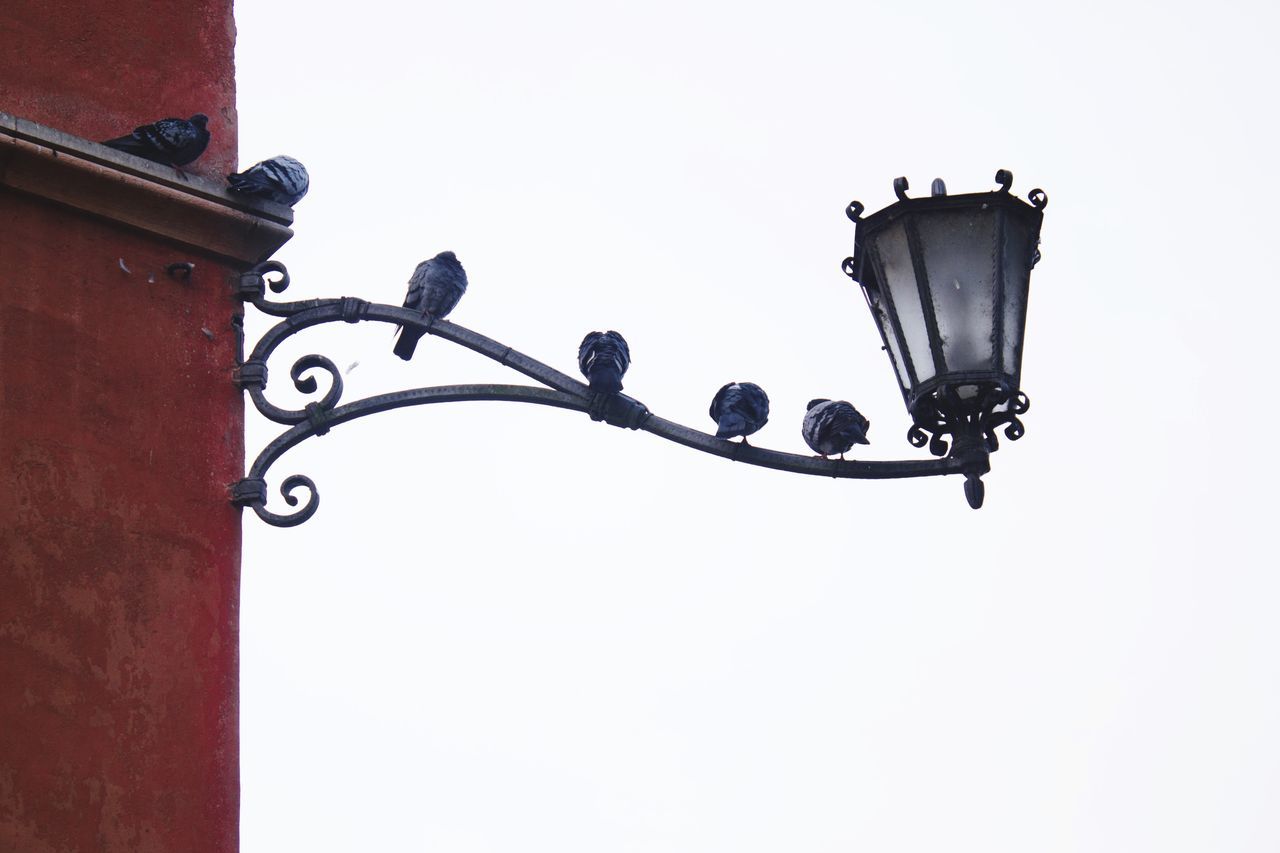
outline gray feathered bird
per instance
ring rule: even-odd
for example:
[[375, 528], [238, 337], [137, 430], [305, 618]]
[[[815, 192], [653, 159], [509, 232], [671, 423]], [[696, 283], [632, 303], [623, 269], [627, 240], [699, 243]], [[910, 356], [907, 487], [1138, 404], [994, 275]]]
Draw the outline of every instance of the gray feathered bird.
[[630, 358], [628, 344], [620, 333], [611, 330], [602, 333], [594, 331], [585, 336], [580, 346], [578, 357], [580, 370], [587, 379], [592, 390], [600, 393], [615, 394], [622, 390], [622, 378], [629, 366]]
[[834, 454], [844, 455], [854, 444], [870, 444], [866, 436], [870, 422], [846, 401], [835, 401], [821, 398], [812, 400], [808, 404], [802, 427], [802, 435], [809, 447], [824, 457]]
[[746, 436], [757, 431], [767, 423], [769, 410], [769, 399], [760, 386], [749, 382], [741, 383], [731, 382], [722, 387], [714, 397], [709, 410], [710, 417], [717, 422], [716, 437], [725, 439], [741, 435], [745, 444]]
[[195, 114], [190, 119], [162, 118], [153, 123], [136, 128], [131, 134], [102, 142], [107, 146], [156, 162], [178, 167], [191, 163], [203, 153], [210, 139], [210, 133], [206, 128], [208, 117], [203, 114]]
[[[409, 289], [402, 307], [418, 311], [436, 319], [442, 319], [454, 308], [466, 290], [468, 283], [465, 271], [452, 251], [444, 251], [417, 266], [409, 282]], [[425, 332], [421, 330], [398, 326], [399, 338], [394, 347], [394, 354], [407, 361], [412, 358], [418, 342]]]
[[281, 155], [258, 163], [243, 171], [228, 176], [228, 184], [231, 191], [263, 198], [292, 208], [305, 196], [309, 188], [309, 175], [304, 165], [292, 157]]

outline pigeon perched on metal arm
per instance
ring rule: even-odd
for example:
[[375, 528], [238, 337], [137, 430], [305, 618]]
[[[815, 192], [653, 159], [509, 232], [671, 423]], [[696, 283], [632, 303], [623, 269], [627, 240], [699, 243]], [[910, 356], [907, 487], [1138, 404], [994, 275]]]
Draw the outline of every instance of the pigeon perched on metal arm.
[[824, 458], [833, 454], [840, 454], [841, 458], [855, 444], [870, 444], [866, 436], [870, 422], [846, 401], [835, 401], [823, 398], [809, 401], [803, 422], [802, 435], [808, 446]]
[[162, 118], [153, 123], [136, 128], [131, 134], [102, 142], [107, 146], [155, 162], [178, 167], [191, 163], [203, 153], [210, 139], [210, 133], [206, 128], [208, 117], [203, 114], [195, 114], [190, 119]]
[[304, 164], [291, 157], [282, 155], [257, 163], [244, 171], [227, 176], [229, 189], [234, 192], [264, 198], [291, 208], [307, 194], [309, 187], [309, 176]]
[[[444, 251], [417, 266], [409, 282], [409, 287], [403, 307], [422, 312], [426, 316], [436, 319], [442, 319], [454, 308], [466, 290], [468, 283], [465, 271], [452, 251]], [[411, 359], [424, 330], [398, 326], [399, 337], [393, 350], [396, 355], [407, 361]]]
[[622, 390], [622, 378], [629, 366], [630, 358], [628, 345], [622, 335], [615, 331], [602, 332], [594, 331], [585, 336], [580, 346], [578, 357], [580, 370], [588, 380], [591, 390], [598, 393], [615, 394]]
[[742, 437], [742, 443], [746, 444], [746, 436], [757, 431], [767, 423], [769, 410], [769, 399], [760, 386], [749, 382], [741, 383], [731, 382], [722, 387], [714, 397], [709, 410], [710, 417], [717, 423], [716, 437], [726, 439], [738, 436]]

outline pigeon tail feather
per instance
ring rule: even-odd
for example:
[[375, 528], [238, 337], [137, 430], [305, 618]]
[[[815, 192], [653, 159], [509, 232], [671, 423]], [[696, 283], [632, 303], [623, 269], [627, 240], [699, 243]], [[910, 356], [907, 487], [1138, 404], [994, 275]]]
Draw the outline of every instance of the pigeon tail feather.
[[589, 384], [592, 389], [604, 393], [612, 394], [620, 392], [623, 388], [622, 379], [622, 373], [615, 364], [607, 364], [600, 368], [592, 370], [588, 376]]
[[102, 144], [109, 147], [139, 156], [143, 156], [153, 153], [153, 148], [132, 135], [128, 135], [114, 139], [105, 141]]
[[729, 412], [722, 416], [718, 422], [717, 438], [728, 438], [745, 435], [747, 432], [747, 426], [745, 418], [741, 415], [733, 412]]
[[399, 336], [393, 348], [394, 354], [406, 361], [410, 361], [416, 350], [416, 346], [425, 333], [424, 331], [401, 327]]

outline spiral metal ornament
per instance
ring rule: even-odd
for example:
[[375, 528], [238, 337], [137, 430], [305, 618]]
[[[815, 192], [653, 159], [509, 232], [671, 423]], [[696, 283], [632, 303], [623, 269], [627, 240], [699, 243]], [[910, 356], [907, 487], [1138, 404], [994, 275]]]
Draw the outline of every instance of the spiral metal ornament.
[[329, 390], [318, 404], [321, 408], [332, 409], [340, 398], [343, 388], [342, 376], [335, 364], [328, 358], [320, 355], [310, 354], [297, 360], [290, 372], [295, 388], [305, 394], [314, 394], [317, 389], [317, 381], [313, 376], [305, 375], [309, 370], [320, 368], [329, 374], [330, 382]]
[[[278, 294], [286, 290], [290, 284], [290, 277], [284, 264], [278, 261], [267, 261], [256, 268], [267, 283], [271, 291]], [[269, 279], [265, 277], [273, 273], [279, 274], [279, 278]]]
[[262, 505], [253, 507], [258, 516], [271, 525], [279, 527], [290, 527], [299, 525], [311, 518], [319, 508], [319, 495], [314, 483], [308, 476], [295, 474], [288, 477], [283, 481], [280, 490], [285, 502], [291, 506], [297, 506], [299, 500], [293, 493], [300, 485], [308, 490], [307, 501], [303, 507], [295, 512], [287, 514], [279, 514], [268, 511]]

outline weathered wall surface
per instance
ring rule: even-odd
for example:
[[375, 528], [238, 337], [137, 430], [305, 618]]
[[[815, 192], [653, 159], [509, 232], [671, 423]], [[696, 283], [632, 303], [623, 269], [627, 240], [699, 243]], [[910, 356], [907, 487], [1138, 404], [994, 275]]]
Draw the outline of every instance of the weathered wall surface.
[[[0, 153], [0, 850], [33, 853], [72, 851], [235, 851], [238, 846], [238, 762], [237, 651], [240, 538], [239, 512], [227, 503], [227, 485], [243, 475], [243, 405], [230, 380], [236, 350], [229, 320], [237, 308], [230, 289], [236, 263], [4, 184], [17, 159]], [[234, 166], [236, 141], [230, 0], [161, 3], [7, 1], [0, 5], [0, 109], [90, 139], [107, 139], [160, 116], [208, 113], [214, 137], [208, 153], [186, 171], [214, 177]], [[164, 267], [183, 260], [196, 262], [189, 282], [170, 278]]]
[[[43, 202], [0, 192], [0, 546], [0, 849], [19, 851], [227, 851], [236, 849], [238, 811], [237, 630], [240, 530], [238, 512], [227, 503], [227, 488], [242, 472], [242, 403], [229, 380], [233, 357], [229, 271], [213, 261]], [[194, 260], [197, 268], [187, 284], [170, 279], [163, 269], [174, 260]]]

